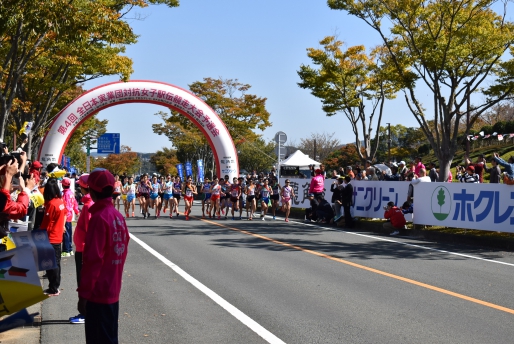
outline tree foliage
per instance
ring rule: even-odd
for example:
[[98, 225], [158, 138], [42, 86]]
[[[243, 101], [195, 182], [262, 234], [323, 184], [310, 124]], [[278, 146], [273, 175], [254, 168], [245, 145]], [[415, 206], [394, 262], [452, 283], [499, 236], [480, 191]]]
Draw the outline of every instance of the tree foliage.
[[331, 134], [323, 132], [324, 133], [311, 133], [311, 136], [308, 138], [304, 138], [300, 139], [300, 144], [296, 147], [313, 159], [320, 162], [326, 159], [328, 155], [342, 145], [338, 138], [334, 138], [335, 133], [331, 133]]
[[[419, 124], [439, 161], [441, 182], [446, 176], [458, 146], [459, 124], [468, 111], [467, 100], [474, 93], [484, 94], [483, 102], [472, 106], [469, 127], [486, 111], [496, 104], [512, 95], [514, 88], [514, 60], [503, 60], [504, 55], [512, 52], [514, 40], [514, 24], [505, 20], [506, 14], [498, 14], [491, 8], [497, 1], [451, 0], [436, 0], [432, 1], [412, 0], [401, 1], [387, 0], [328, 0], [329, 7], [333, 9], [345, 10], [350, 14], [359, 18], [376, 31], [382, 40], [395, 74], [405, 89], [405, 99], [411, 112]], [[434, 126], [430, 126], [427, 110], [421, 99], [421, 94], [426, 94], [426, 88], [421, 91], [416, 87], [422, 83], [431, 93]]]
[[348, 144], [330, 153], [323, 161], [325, 165], [327, 170], [337, 169], [340, 167], [346, 168], [348, 166], [353, 166], [355, 162], [360, 161], [360, 157], [358, 153], [357, 154], [357, 149], [355, 145], [351, 144]]
[[[198, 81], [189, 85], [190, 91], [208, 104], [221, 118], [235, 142], [240, 141], [255, 142], [260, 136], [253, 131], [262, 130], [272, 125], [269, 120], [270, 114], [266, 109], [265, 104], [267, 99], [247, 93], [251, 86], [247, 84], [242, 84], [238, 80], [205, 78], [202, 82]], [[160, 112], [156, 114], [162, 118], [165, 123], [152, 125], [154, 132], [160, 135], [166, 135], [177, 149], [177, 156], [180, 161], [203, 159], [205, 166], [211, 166], [213, 162], [212, 150], [203, 134], [188, 118], [172, 110], [170, 114]]]
[[4, 138], [7, 128], [13, 126], [17, 132], [24, 121], [33, 121], [33, 144], [38, 144], [52, 118], [57, 112], [55, 108], [58, 102], [67, 92], [76, 90], [80, 83], [107, 75], [119, 75], [121, 80], [127, 80], [132, 72], [132, 62], [129, 57], [123, 55], [126, 45], [135, 43], [137, 37], [124, 17], [135, 7], [145, 7], [151, 4], [165, 4], [171, 7], [178, 6], [178, 0], [119, 0], [78, 1], [58, 0], [34, 1], [7, 0], [0, 3], [0, 138]]
[[150, 162], [155, 165], [159, 174], [164, 175], [168, 174], [175, 175], [177, 174], [176, 166], [179, 162], [177, 155], [177, 151], [169, 148], [163, 147], [163, 149], [156, 152], [150, 157]]
[[[365, 47], [361, 45], [342, 50], [343, 43], [331, 35], [320, 41], [321, 49], [308, 48], [308, 54], [317, 69], [302, 64], [298, 73], [302, 81], [297, 84], [301, 87], [310, 89], [312, 94], [322, 100], [324, 112], [329, 116], [342, 112], [347, 118], [355, 136], [355, 143], [361, 160], [373, 160], [379, 143], [378, 130], [374, 135], [374, 145], [371, 145], [373, 126], [376, 119], [377, 129], [381, 123], [385, 100], [394, 98], [400, 86], [391, 79], [389, 71], [390, 67], [384, 57], [383, 51], [379, 48], [373, 50], [369, 57], [366, 53]], [[365, 109], [366, 104], [369, 104], [371, 109]]]
[[114, 174], [123, 175], [129, 175], [136, 174], [139, 170], [141, 162], [136, 152], [132, 152], [130, 147], [122, 145], [120, 148], [120, 154], [112, 154], [108, 155], [105, 159], [98, 159], [96, 162], [96, 167], [101, 167], [107, 169]]
[[257, 171], [267, 171], [271, 169], [272, 165], [276, 165], [277, 157], [274, 152], [275, 144], [274, 142], [266, 142], [261, 137], [252, 142], [246, 141], [238, 143], [236, 147], [238, 152], [239, 167], [250, 172], [254, 170]]

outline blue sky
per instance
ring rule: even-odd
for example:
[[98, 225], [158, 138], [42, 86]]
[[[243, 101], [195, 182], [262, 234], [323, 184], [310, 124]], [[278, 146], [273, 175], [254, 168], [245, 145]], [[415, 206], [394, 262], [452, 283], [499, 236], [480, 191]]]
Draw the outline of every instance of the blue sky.
[[[320, 100], [311, 95], [309, 91], [298, 87], [299, 78], [297, 72], [301, 64], [311, 64], [305, 52], [308, 47], [318, 47], [321, 39], [329, 35], [336, 35], [349, 46], [364, 44], [368, 49], [380, 43], [378, 36], [361, 21], [348, 15], [344, 12], [329, 10], [325, 0], [217, 0], [182, 0], [180, 7], [171, 9], [164, 6], [152, 6], [132, 12], [130, 17], [140, 16], [145, 20], [129, 20], [135, 32], [140, 36], [137, 44], [127, 47], [126, 54], [133, 59], [134, 72], [131, 78], [166, 82], [187, 89], [189, 84], [207, 77], [233, 79], [252, 85], [250, 93], [267, 98], [267, 108], [271, 115], [272, 126], [262, 133], [266, 140], [272, 140], [276, 132], [283, 131], [288, 135], [288, 142], [299, 143], [301, 138], [310, 137], [312, 133], [334, 133], [342, 143], [353, 142], [355, 137], [344, 114], [328, 117], [322, 112]], [[153, 133], [151, 125], [160, 122], [160, 118], [153, 115], [158, 111], [167, 111], [164, 107], [146, 104], [126, 104], [109, 108], [101, 112], [98, 117], [109, 120], [108, 132], [121, 133], [121, 144], [129, 146], [135, 151], [148, 153], [172, 146], [167, 138]], [[389, 121], [392, 125], [418, 126], [399, 93], [399, 99], [387, 102], [382, 125]], [[86, 89], [117, 80], [117, 77], [106, 77], [84, 84]]]

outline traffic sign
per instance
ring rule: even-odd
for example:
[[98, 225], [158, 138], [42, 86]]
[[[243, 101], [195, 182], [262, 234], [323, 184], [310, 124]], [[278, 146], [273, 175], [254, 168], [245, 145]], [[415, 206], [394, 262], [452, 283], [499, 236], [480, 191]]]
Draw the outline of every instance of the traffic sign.
[[100, 154], [120, 154], [120, 133], [106, 133], [98, 138], [97, 145], [97, 152]]
[[[285, 156], [287, 151], [286, 147], [282, 146], [275, 146], [275, 148], [274, 150], [276, 155], [281, 159], [283, 159]], [[280, 152], [279, 150], [280, 148]]]
[[275, 142], [278, 144], [284, 144], [287, 140], [287, 136], [284, 132], [280, 131], [276, 133], [275, 138]]

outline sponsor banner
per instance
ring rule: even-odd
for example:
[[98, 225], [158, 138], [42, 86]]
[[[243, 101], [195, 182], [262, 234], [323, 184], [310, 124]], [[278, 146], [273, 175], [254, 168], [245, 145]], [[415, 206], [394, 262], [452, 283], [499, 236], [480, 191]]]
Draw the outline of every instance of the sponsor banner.
[[192, 166], [191, 161], [190, 163], [189, 161], [185, 163], [186, 179], [189, 176], [193, 176]]
[[200, 159], [198, 160], [197, 161], [197, 181], [201, 183], [205, 182], [204, 181], [204, 168], [203, 161], [204, 160]]
[[[383, 218], [384, 212], [383, 208], [389, 201], [393, 201], [400, 208], [407, 199], [408, 188], [410, 183], [406, 182], [370, 181], [354, 181], [351, 182], [354, 188], [353, 199], [354, 206], [353, 211], [354, 216], [358, 217], [377, 218]], [[292, 201], [292, 207], [301, 208], [310, 208], [308, 196], [310, 183], [311, 179], [295, 178], [288, 178], [295, 192], [295, 197]], [[330, 202], [332, 197], [331, 185], [337, 180], [334, 179], [325, 179], [324, 198]], [[405, 217], [408, 222], [412, 220], [411, 214], [406, 214]], [[286, 178], [280, 178], [280, 184], [283, 185]]]
[[183, 164], [177, 164], [176, 166], [178, 173], [178, 174], [183, 182], [184, 178], [184, 171]]
[[43, 271], [53, 269], [57, 267], [55, 257], [55, 252], [51, 244], [49, 242], [47, 230], [32, 230], [34, 231], [12, 233], [11, 235], [12, 239], [17, 247], [29, 247], [32, 251], [32, 255], [39, 271]]
[[503, 184], [428, 183], [420, 183], [414, 187], [414, 223], [419, 224], [494, 231], [509, 232], [514, 232], [514, 187]]
[[15, 313], [48, 297], [43, 292], [31, 250], [29, 247], [22, 247], [11, 250], [8, 250], [0, 253], [0, 317], [6, 315]]

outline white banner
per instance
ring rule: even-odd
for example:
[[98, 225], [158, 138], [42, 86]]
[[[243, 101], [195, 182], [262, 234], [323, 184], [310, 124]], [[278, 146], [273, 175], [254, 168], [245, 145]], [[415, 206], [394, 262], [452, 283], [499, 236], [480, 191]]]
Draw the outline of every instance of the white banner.
[[415, 198], [414, 205], [415, 219], [414, 223], [419, 224], [442, 226], [504, 232], [514, 232], [514, 187], [502, 184], [430, 183], [419, 183], [414, 190]]

